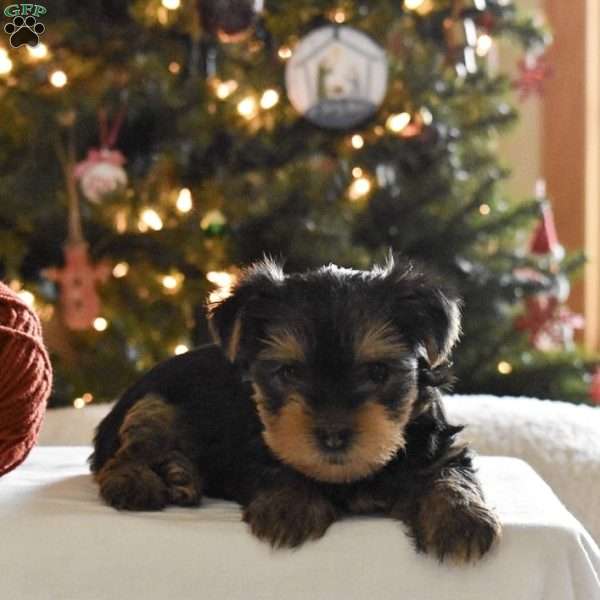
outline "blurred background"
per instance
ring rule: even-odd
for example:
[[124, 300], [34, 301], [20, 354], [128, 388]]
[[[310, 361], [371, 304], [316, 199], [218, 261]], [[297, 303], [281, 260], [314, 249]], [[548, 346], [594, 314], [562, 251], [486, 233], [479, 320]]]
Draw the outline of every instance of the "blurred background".
[[112, 400], [142, 372], [160, 360], [208, 341], [205, 305], [228, 295], [242, 267], [266, 253], [284, 259], [288, 272], [332, 262], [364, 269], [383, 259], [390, 249], [428, 262], [459, 288], [465, 299], [464, 335], [454, 358], [458, 392], [522, 395], [600, 404], [598, 229], [599, 98], [598, 51], [600, 9], [593, 0], [567, 4], [558, 0], [276, 0], [111, 0], [82, 2], [54, 0], [35, 4], [3, 3], [0, 66], [0, 277], [40, 314], [57, 376], [50, 406], [73, 405], [79, 407]]

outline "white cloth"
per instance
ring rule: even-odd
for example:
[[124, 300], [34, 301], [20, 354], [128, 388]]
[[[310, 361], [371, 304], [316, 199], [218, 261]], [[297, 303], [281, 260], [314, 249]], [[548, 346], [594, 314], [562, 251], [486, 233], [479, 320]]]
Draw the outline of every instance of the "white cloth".
[[441, 565], [433, 558], [415, 553], [400, 524], [384, 517], [354, 517], [335, 523], [321, 540], [308, 543], [296, 551], [274, 551], [250, 535], [235, 504], [210, 499], [196, 509], [171, 508], [157, 513], [118, 512], [102, 504], [85, 462], [90, 447], [37, 447], [23, 465], [0, 480], [0, 597], [4, 600], [375, 600], [600, 600], [600, 550], [576, 519], [565, 509], [546, 484], [521, 460], [492, 457], [479, 459], [480, 476], [488, 501], [496, 507], [505, 528], [501, 542], [479, 564], [464, 566]]

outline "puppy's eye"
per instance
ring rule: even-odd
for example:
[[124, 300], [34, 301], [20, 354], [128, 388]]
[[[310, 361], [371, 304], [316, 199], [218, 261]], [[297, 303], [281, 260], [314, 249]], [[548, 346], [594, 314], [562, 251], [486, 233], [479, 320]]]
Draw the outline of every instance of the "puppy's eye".
[[275, 373], [277, 377], [284, 381], [289, 381], [297, 379], [299, 377], [300, 371], [298, 367], [292, 364], [287, 364], [279, 367]]
[[374, 383], [378, 384], [382, 384], [386, 382], [389, 376], [389, 370], [388, 366], [382, 363], [372, 363], [368, 365], [367, 371], [369, 379]]

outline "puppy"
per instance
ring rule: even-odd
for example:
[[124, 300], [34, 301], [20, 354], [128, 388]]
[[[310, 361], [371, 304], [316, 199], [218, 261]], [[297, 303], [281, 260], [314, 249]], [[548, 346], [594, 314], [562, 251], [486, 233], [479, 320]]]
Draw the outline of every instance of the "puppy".
[[391, 259], [386, 264], [366, 272], [329, 266], [302, 274], [285, 275], [279, 266], [266, 260], [247, 269], [231, 296], [211, 308], [210, 322], [215, 344], [202, 347], [159, 364], [128, 390], [97, 428], [91, 466], [105, 502], [121, 510], [159, 510], [168, 505], [196, 506], [205, 495], [238, 501], [252, 533], [276, 547], [296, 547], [307, 540], [320, 538], [334, 521], [347, 514], [380, 513], [405, 523], [418, 551], [429, 552], [441, 560], [472, 561], [486, 553], [502, 531], [498, 519], [486, 504], [472, 465], [472, 452], [455, 439], [461, 428], [447, 424], [437, 387], [444, 381], [448, 356], [460, 333], [459, 299], [413, 264]]

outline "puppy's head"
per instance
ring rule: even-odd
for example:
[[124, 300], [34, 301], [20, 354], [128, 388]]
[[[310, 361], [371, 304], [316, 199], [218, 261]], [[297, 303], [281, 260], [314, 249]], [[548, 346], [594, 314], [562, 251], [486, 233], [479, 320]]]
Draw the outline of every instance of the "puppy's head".
[[257, 410], [264, 427], [264, 441], [278, 458], [309, 477], [326, 482], [348, 482], [363, 478], [383, 467], [405, 444], [404, 432], [418, 394], [418, 362], [425, 360], [432, 368], [444, 361], [459, 336], [460, 326], [459, 301], [421, 270], [408, 263], [391, 260], [385, 265], [365, 272], [329, 266], [308, 273], [287, 275], [274, 262], [264, 261], [249, 268], [230, 297], [211, 309], [211, 331], [230, 361], [241, 365], [251, 376]]

